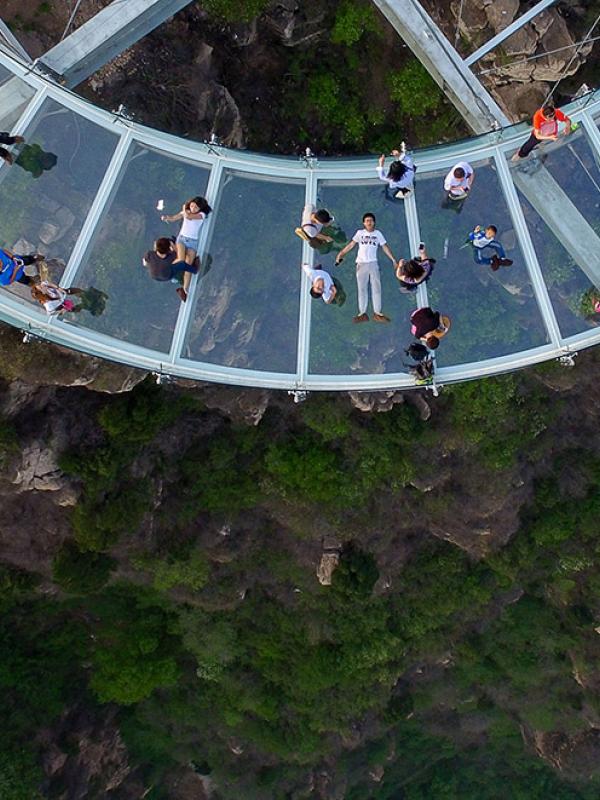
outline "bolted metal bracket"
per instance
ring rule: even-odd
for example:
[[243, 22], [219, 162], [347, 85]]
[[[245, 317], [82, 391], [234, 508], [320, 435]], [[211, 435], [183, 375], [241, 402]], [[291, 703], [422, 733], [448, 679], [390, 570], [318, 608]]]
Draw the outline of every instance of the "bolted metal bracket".
[[576, 92], [571, 99], [573, 100], [577, 100], [593, 91], [594, 90], [584, 82]]
[[24, 329], [23, 334], [22, 340], [24, 344], [29, 344], [36, 341], [40, 342], [45, 341], [45, 332], [43, 331], [35, 332], [30, 325], [28, 329]]
[[111, 112], [115, 115], [115, 120], [119, 120], [126, 124], [127, 123], [135, 121], [134, 114], [128, 110], [128, 109], [125, 105], [121, 103], [118, 107]]
[[430, 384], [425, 384], [424, 387], [427, 391], [431, 391], [434, 397], [438, 397], [441, 389], [443, 388], [442, 385], [438, 385], [434, 382]]
[[161, 385], [166, 385], [173, 382], [174, 378], [172, 376], [162, 372], [163, 371], [157, 372], [152, 372], [152, 374], [155, 378], [156, 384], [160, 386]]
[[298, 404], [305, 401], [310, 393], [304, 390], [291, 390], [287, 392], [288, 396], [292, 396], [295, 404]]
[[575, 367], [575, 359], [578, 354], [575, 350], [575, 352], [567, 353], [557, 358], [558, 363], [565, 367]]
[[309, 169], [314, 169], [318, 164], [318, 159], [314, 154], [310, 147], [306, 147], [304, 154], [300, 156], [299, 160], [304, 163], [304, 166]]
[[220, 137], [212, 131], [210, 136], [208, 140], [203, 140], [208, 152], [220, 158], [221, 154], [216, 148], [223, 146]]

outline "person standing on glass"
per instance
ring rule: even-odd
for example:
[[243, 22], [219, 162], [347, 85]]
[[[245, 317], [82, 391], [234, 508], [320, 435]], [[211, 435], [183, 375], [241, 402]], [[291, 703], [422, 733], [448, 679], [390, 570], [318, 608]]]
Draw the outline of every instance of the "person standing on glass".
[[446, 193], [446, 197], [444, 203], [444, 207], [449, 207], [451, 203], [458, 203], [458, 210], [462, 209], [462, 204], [467, 197], [472, 187], [474, 180], [474, 171], [471, 165], [465, 161], [461, 161], [454, 165], [447, 175], [444, 181], [444, 189]]
[[[12, 145], [22, 143], [26, 140], [21, 136], [12, 136], [7, 132], [0, 132], [0, 144]], [[13, 163], [14, 159], [11, 153], [5, 148], [0, 146], [0, 156], [6, 163], [11, 164]]]
[[[198, 250], [198, 244], [201, 226], [212, 210], [205, 198], [197, 196], [185, 202], [180, 212], [173, 215], [161, 215], [161, 221], [172, 222], [182, 219], [182, 225], [176, 240], [177, 261], [184, 261], [190, 266], [194, 264]], [[179, 294], [183, 302], [187, 301], [187, 288], [184, 287], [183, 295]]]
[[385, 192], [388, 199], [393, 200], [397, 199], [402, 200], [406, 198], [411, 192], [414, 181], [416, 169], [413, 161], [406, 153], [405, 143], [403, 141], [400, 146], [400, 150], [393, 150], [391, 155], [395, 158], [391, 163], [389, 169], [386, 174], [385, 167], [385, 154], [381, 155], [376, 169], [379, 179], [387, 184]]
[[511, 158], [512, 161], [518, 161], [527, 157], [542, 141], [552, 141], [557, 139], [559, 135], [558, 123], [562, 121], [565, 125], [564, 134], [567, 135], [571, 132], [572, 126], [571, 119], [559, 109], [556, 109], [553, 104], [549, 102], [535, 112], [533, 119], [533, 129], [529, 138]]
[[363, 229], [357, 230], [351, 241], [342, 249], [336, 258], [336, 266], [341, 263], [345, 255], [358, 245], [358, 251], [356, 261], [356, 276], [358, 292], [358, 315], [352, 318], [354, 323], [360, 323], [370, 321], [367, 313], [369, 289], [370, 284], [372, 300], [374, 321], [382, 323], [390, 323], [390, 318], [382, 313], [381, 282], [378, 261], [378, 250], [380, 246], [396, 268], [396, 262], [384, 236], [376, 227], [376, 218], [372, 212], [368, 212], [363, 215]]

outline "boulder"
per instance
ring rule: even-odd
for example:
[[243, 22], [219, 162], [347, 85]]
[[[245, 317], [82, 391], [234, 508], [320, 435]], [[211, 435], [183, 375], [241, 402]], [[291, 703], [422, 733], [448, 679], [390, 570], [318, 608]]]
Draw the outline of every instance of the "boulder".
[[496, 1], [486, 6], [485, 11], [489, 24], [495, 33], [502, 31], [513, 21], [519, 9], [519, 0], [494, 0]]
[[43, 244], [48, 245], [59, 239], [61, 235], [61, 231], [58, 225], [48, 222], [44, 222], [40, 228], [38, 234], [38, 238]]
[[23, 237], [21, 237], [13, 244], [12, 248], [12, 252], [17, 254], [24, 255], [31, 254], [36, 252], [36, 248], [34, 244], [33, 244]]
[[393, 406], [404, 402], [404, 394], [396, 390], [387, 390], [389, 391], [371, 392], [363, 392], [353, 391], [348, 393], [353, 406], [359, 410], [365, 412], [369, 412], [373, 411], [382, 412], [389, 411]]
[[330, 586], [332, 582], [332, 576], [339, 563], [340, 557], [339, 552], [324, 552], [321, 557], [321, 559], [316, 572], [319, 583], [324, 586]]
[[593, 44], [586, 45], [579, 50], [577, 57], [573, 58], [575, 50], [572, 46], [574, 41], [568, 29], [565, 20], [554, 11], [553, 21], [540, 41], [543, 46], [542, 52], [560, 50], [560, 52], [553, 52], [542, 58], [536, 59], [534, 63], [535, 67], [532, 79], [539, 80], [553, 81], [575, 74], [587, 56], [591, 51]]
[[[548, 93], [548, 87], [546, 83], [535, 81], [527, 83], [517, 83], [513, 82], [505, 86], [499, 86], [494, 88], [493, 93], [495, 97], [503, 107], [510, 108], [511, 113], [511, 117], [530, 120], [532, 115], [532, 110], [540, 107]], [[530, 76], [533, 72], [532, 70], [527, 72]]]
[[53, 492], [61, 490], [66, 482], [65, 478], [58, 465], [56, 455], [53, 450], [43, 446], [40, 442], [35, 442], [21, 451], [22, 463], [13, 480], [17, 492], [35, 491], [49, 491]]
[[75, 222], [75, 216], [68, 207], [63, 206], [57, 210], [54, 216], [54, 223], [59, 226], [60, 232], [57, 238], [60, 239], [65, 235]]
[[[482, 3], [467, 0], [462, 6], [462, 13], [460, 14], [459, 29], [460, 35], [470, 42], [473, 38], [473, 34], [481, 31], [485, 31], [489, 26], [489, 22]], [[459, 18], [460, 0], [451, 3], [451, 9], [457, 21]], [[454, 35], [450, 40], [454, 42]]]

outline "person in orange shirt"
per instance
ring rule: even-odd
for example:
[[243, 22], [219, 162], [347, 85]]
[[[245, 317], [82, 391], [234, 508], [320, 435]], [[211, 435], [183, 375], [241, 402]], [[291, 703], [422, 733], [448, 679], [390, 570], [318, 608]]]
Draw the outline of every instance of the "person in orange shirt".
[[569, 117], [563, 113], [560, 109], [556, 109], [550, 102], [536, 111], [533, 117], [533, 130], [529, 138], [512, 157], [512, 161], [517, 161], [528, 156], [529, 154], [540, 142], [548, 140], [556, 140], [559, 134], [558, 129], [558, 122], [566, 123], [565, 134], [571, 133], [571, 121]]

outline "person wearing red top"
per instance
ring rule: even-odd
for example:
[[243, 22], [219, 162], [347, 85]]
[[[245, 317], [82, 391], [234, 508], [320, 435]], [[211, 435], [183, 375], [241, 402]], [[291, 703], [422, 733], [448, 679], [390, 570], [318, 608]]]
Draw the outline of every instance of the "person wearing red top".
[[558, 122], [564, 122], [566, 125], [565, 134], [571, 133], [571, 119], [559, 109], [555, 109], [553, 105], [549, 103], [536, 111], [533, 117], [533, 130], [529, 138], [512, 157], [512, 161], [517, 161], [528, 156], [529, 154], [540, 142], [548, 140], [556, 140], [559, 134], [558, 129]]

